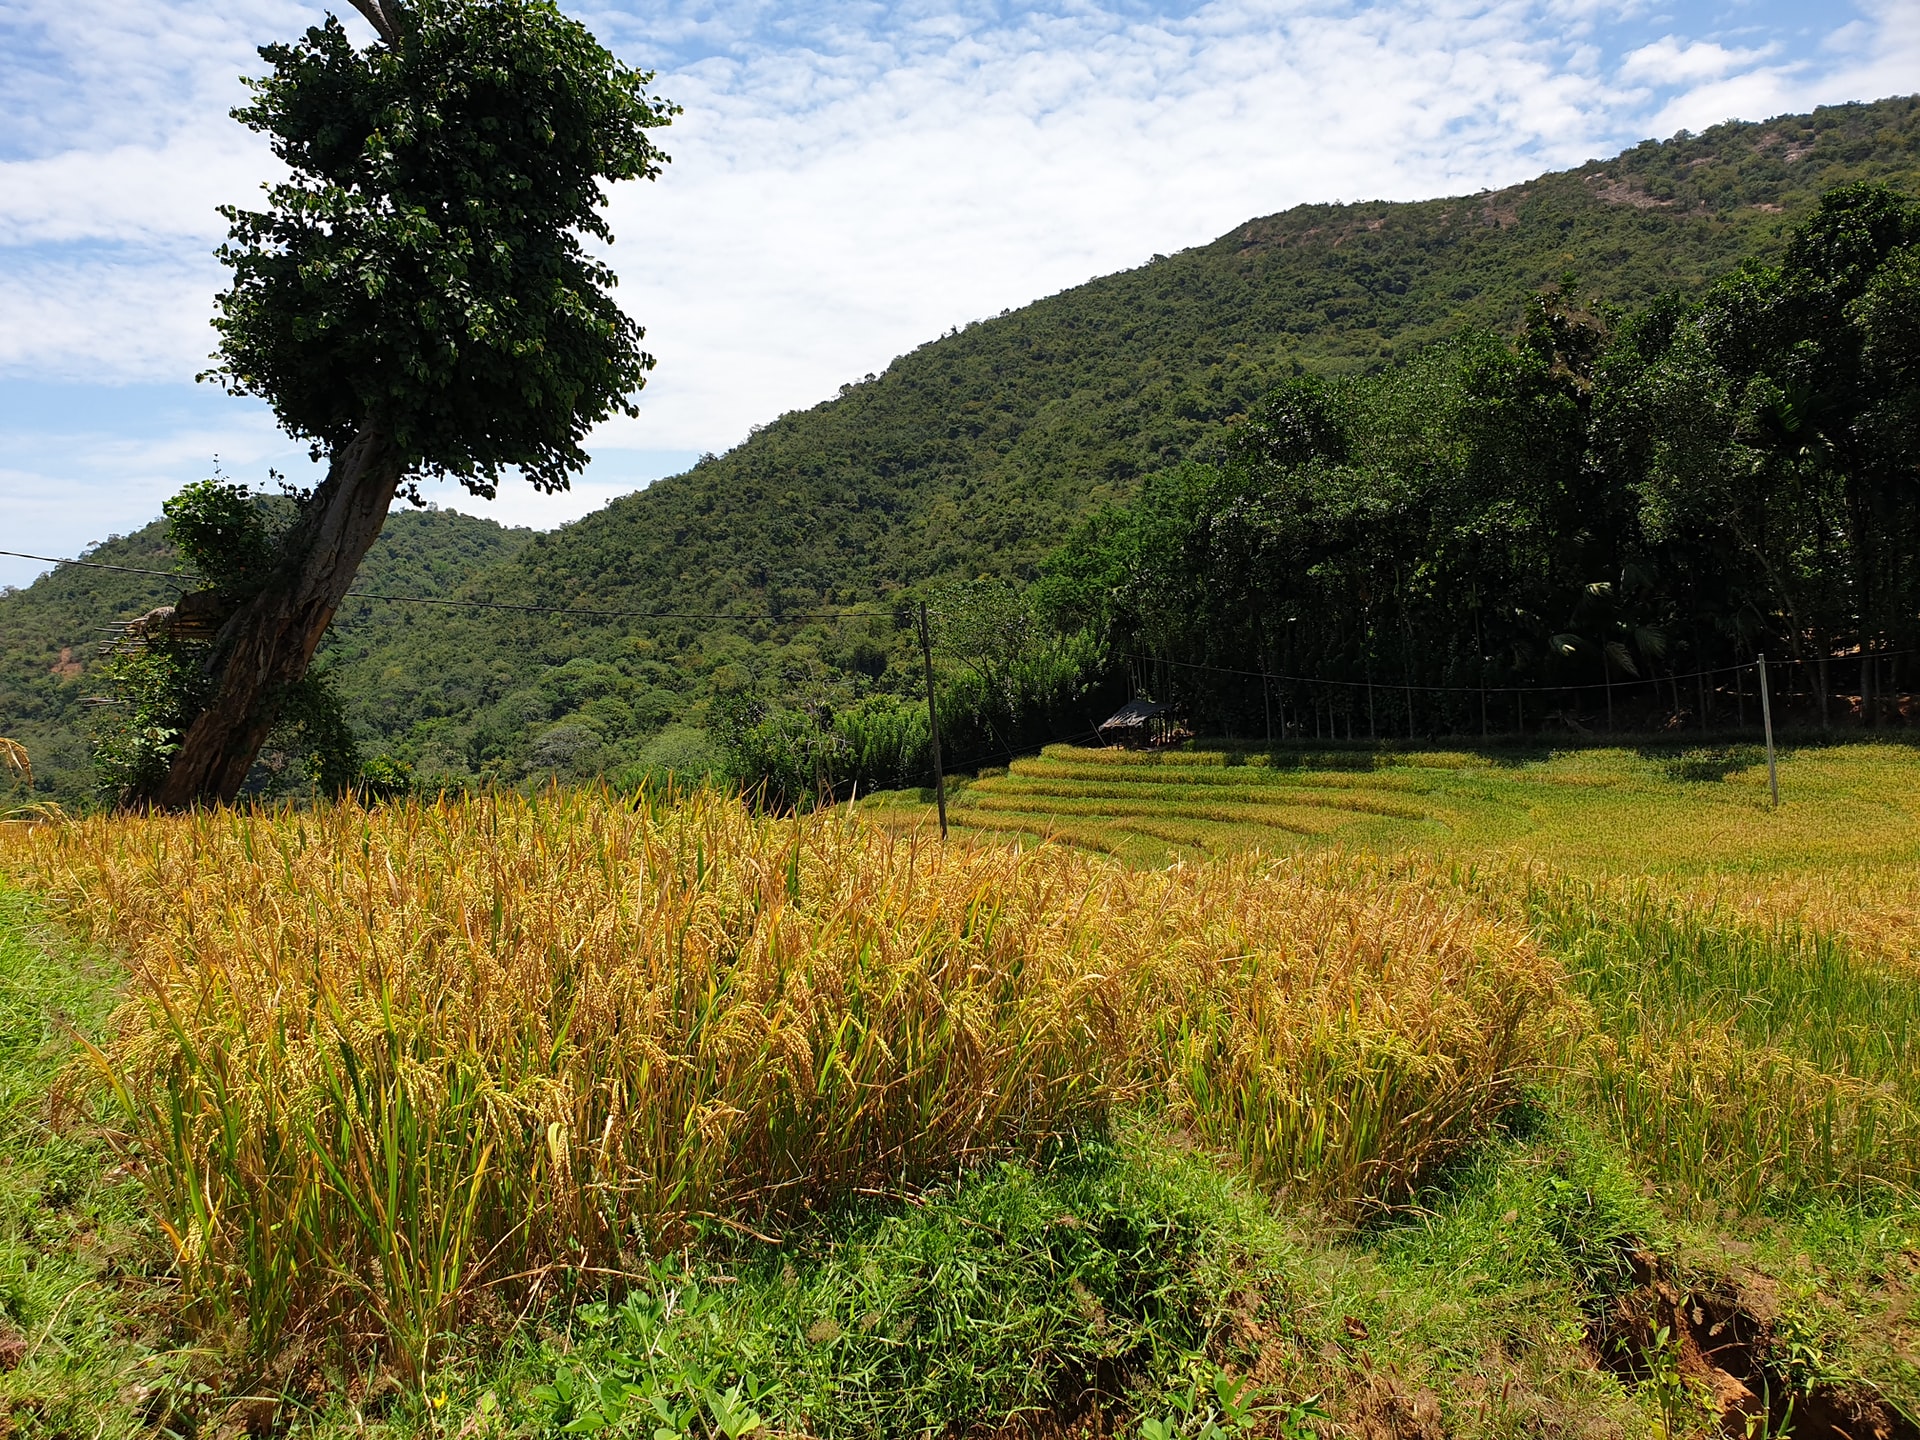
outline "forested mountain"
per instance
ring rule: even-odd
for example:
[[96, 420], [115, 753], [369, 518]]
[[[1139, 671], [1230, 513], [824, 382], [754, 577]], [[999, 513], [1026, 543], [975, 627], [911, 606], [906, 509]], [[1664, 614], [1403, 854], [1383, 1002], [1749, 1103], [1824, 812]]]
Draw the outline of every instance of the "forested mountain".
[[[87, 743], [87, 700], [101, 691], [97, 665], [108, 625], [176, 600], [192, 583], [129, 572], [174, 569], [178, 560], [159, 520], [131, 535], [112, 538], [88, 551], [87, 560], [126, 571], [64, 565], [25, 588], [0, 591], [0, 733], [28, 744], [40, 792], [69, 802], [87, 797], [92, 785]], [[533, 532], [451, 512], [406, 510], [393, 515], [361, 568], [357, 588], [431, 597], [450, 594], [476, 572], [511, 559]], [[380, 689], [395, 682], [383, 667], [404, 644], [414, 607], [384, 606], [360, 616], [332, 640], [330, 665], [349, 673], [362, 725], [378, 713]]]
[[1328, 373], [1377, 367], [1461, 328], [1516, 324], [1527, 297], [1573, 271], [1587, 288], [1629, 308], [1669, 289], [1694, 289], [1745, 256], [1774, 254], [1789, 223], [1826, 189], [1854, 179], [1920, 180], [1920, 100], [1836, 108], [1762, 125], [1728, 125], [1480, 196], [1415, 203], [1305, 206], [1245, 224], [1210, 244], [1081, 286], [927, 344], [825, 405], [779, 418], [732, 452], [617, 503], [527, 551], [519, 567], [539, 594], [564, 598], [587, 588], [638, 603], [718, 608], [744, 598], [790, 605], [853, 600], [934, 574], [1030, 566], [1057, 542], [1070, 518], [1188, 453], [1212, 429], [1297, 365]]
[[[1376, 370], [1475, 326], [1512, 332], [1530, 297], [1573, 276], [1572, 289], [1632, 309], [1669, 290], [1695, 291], [1748, 256], [1772, 257], [1822, 193], [1851, 180], [1882, 180], [1920, 191], [1920, 101], [1910, 97], [1680, 136], [1501, 191], [1427, 202], [1308, 206], [1249, 222], [1210, 244], [1078, 287], [932, 341], [816, 408], [779, 417], [732, 450], [476, 568], [456, 583], [460, 594], [499, 602], [692, 612], [880, 608], [881, 616], [844, 622], [623, 622], [366, 606], [343, 614], [331, 650], [349, 712], [370, 743], [434, 773], [573, 773], [644, 761], [687, 741], [672, 721], [706, 722], [709, 695], [746, 693], [841, 706], [914, 683], [891, 603], [935, 580], [992, 573], [1024, 581], [1084, 516], [1131, 494], [1139, 481], [1215, 445], [1222, 425], [1287, 376]], [[9, 676], [18, 671], [9, 611], [0, 609]]]

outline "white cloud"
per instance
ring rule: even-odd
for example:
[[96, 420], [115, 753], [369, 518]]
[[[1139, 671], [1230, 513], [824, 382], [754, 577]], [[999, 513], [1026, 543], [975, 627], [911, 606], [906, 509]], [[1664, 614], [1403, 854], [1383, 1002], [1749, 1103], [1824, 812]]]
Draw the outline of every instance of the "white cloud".
[[0, 100], [7, 122], [2, 153], [11, 158], [100, 150], [126, 145], [149, 146], [182, 129], [211, 133], [229, 127], [226, 112], [246, 97], [238, 76], [262, 68], [254, 49], [263, 42], [292, 36], [321, 17], [320, 9], [290, 0], [236, 0], [213, 6], [170, 0], [131, 6], [120, 0], [6, 0], [0, 7], [0, 36], [5, 36], [5, 59], [0, 61]]
[[1659, 85], [1689, 84], [1720, 79], [1730, 71], [1749, 68], [1767, 56], [1770, 48], [1744, 50], [1728, 48], [1713, 42], [1687, 42], [1671, 34], [1629, 53], [1620, 66], [1621, 77], [1631, 82], [1643, 82]]
[[1871, 22], [1863, 35], [1855, 26], [1841, 27], [1839, 52], [1851, 60], [1836, 73], [1835, 79], [1846, 88], [1843, 99], [1912, 93], [1920, 86], [1920, 4], [1912, 0], [1856, 0]]
[[20, 246], [52, 242], [105, 241], [173, 248], [185, 242], [203, 253], [211, 250], [226, 230], [216, 208], [223, 203], [254, 204], [261, 177], [274, 165], [264, 146], [233, 125], [217, 131], [182, 131], [156, 146], [129, 144], [0, 162], [0, 193], [7, 197], [0, 211], [0, 246]]
[[0, 372], [37, 380], [55, 377], [112, 382], [148, 378], [188, 378], [205, 366], [215, 338], [209, 324], [211, 297], [221, 273], [210, 257], [159, 248], [130, 253], [123, 250], [63, 257], [38, 250], [0, 267]]

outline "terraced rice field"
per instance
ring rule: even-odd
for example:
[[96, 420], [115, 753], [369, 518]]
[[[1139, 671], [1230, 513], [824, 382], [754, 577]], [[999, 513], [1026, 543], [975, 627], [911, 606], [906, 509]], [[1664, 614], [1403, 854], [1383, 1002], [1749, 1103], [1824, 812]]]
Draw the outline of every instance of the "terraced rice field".
[[986, 775], [960, 788], [949, 807], [951, 824], [964, 832], [1010, 834], [1053, 839], [1147, 863], [1179, 856], [1250, 847], [1281, 850], [1334, 841], [1393, 847], [1432, 828], [1425, 778], [1410, 768], [1375, 768], [1369, 755], [1314, 757], [1332, 764], [1300, 764], [1298, 758], [1222, 751], [1133, 752], [1056, 746], [1034, 758], [1018, 760], [1006, 773]]
[[[1334, 845], [1388, 852], [1423, 849], [1466, 858], [1489, 854], [1541, 859], [1577, 871], [1611, 874], [1787, 876], [1908, 865], [1920, 859], [1920, 752], [1905, 744], [1804, 745], [1780, 751], [1781, 806], [1769, 805], [1764, 754], [1757, 746], [1392, 751], [1311, 747], [1272, 751], [1198, 742], [1187, 748], [1153, 752], [1059, 746], [957, 785], [949, 801], [950, 822], [958, 833], [1052, 839], [1146, 865], [1252, 847], [1279, 852]], [[902, 825], [926, 823], [932, 810], [919, 797], [879, 796], [872, 808]]]

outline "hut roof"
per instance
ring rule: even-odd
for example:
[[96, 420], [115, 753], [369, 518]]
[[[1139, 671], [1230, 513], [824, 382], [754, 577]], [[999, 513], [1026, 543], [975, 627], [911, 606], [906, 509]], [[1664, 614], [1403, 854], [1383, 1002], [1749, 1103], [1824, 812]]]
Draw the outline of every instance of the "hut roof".
[[1164, 703], [1135, 698], [1124, 705], [1098, 727], [1100, 731], [1137, 729], [1146, 726], [1150, 721], [1167, 713], [1167, 707]]

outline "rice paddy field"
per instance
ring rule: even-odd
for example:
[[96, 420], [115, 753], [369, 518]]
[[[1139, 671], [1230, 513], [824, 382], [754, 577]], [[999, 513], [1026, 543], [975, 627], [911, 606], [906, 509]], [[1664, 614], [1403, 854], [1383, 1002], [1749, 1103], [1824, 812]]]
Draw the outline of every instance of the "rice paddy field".
[[[1639, 748], [1360, 749], [1312, 746], [1275, 751], [1202, 743], [1167, 751], [1051, 747], [1002, 771], [961, 778], [948, 806], [954, 832], [964, 837], [1052, 840], [1149, 867], [1251, 849], [1280, 854], [1330, 849], [1426, 854], [1458, 863], [1533, 861], [1593, 881], [1642, 878], [1706, 906], [1719, 904], [1849, 932], [1852, 942], [1911, 959], [1920, 929], [1920, 751], [1908, 743], [1784, 745], [1777, 754], [1782, 805], [1771, 808], [1764, 749], [1744, 742], [1696, 748], [1656, 742]], [[865, 801], [882, 823], [905, 827], [931, 823], [931, 796], [897, 793]]]
[[1920, 1205], [1920, 927], [1915, 906], [1920, 757], [1901, 745], [1833, 744], [1783, 754], [1778, 811], [1748, 749], [1052, 751], [957, 785], [944, 844], [920, 795], [885, 795], [796, 818], [757, 815], [733, 798], [575, 790], [178, 816], [35, 817], [0, 826], [0, 1435], [43, 1436], [821, 1436], [1437, 1437], [1920, 1435]]

